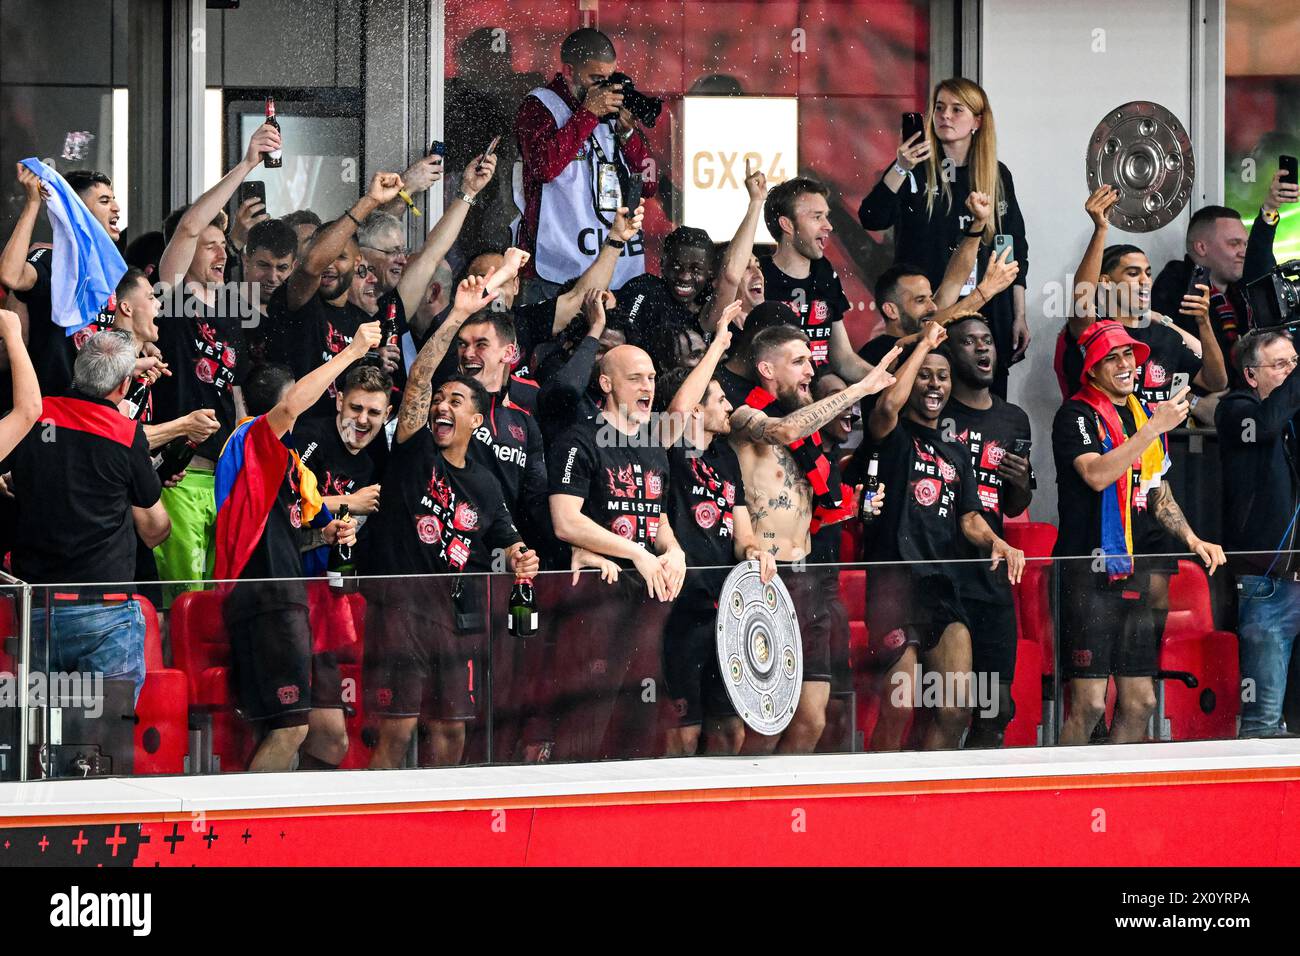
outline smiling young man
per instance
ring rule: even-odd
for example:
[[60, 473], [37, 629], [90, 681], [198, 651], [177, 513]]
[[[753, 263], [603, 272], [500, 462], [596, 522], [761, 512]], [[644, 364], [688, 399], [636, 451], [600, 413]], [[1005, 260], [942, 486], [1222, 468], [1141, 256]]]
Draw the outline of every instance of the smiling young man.
[[[953, 440], [968, 450], [984, 518], [996, 535], [1003, 536], [1003, 517], [1016, 517], [1028, 509], [1036, 485], [1029, 454], [1031, 435], [1029, 418], [1023, 409], [993, 394], [997, 362], [994, 333], [983, 315], [971, 314], [949, 323], [947, 349], [952, 365], [952, 390], [944, 412], [945, 427], [950, 421]], [[988, 716], [984, 707], [976, 708], [966, 747], [1001, 747], [1006, 726], [1015, 715], [1011, 692], [1016, 660], [1017, 627], [1011, 586], [1005, 571], [968, 562], [958, 568], [958, 594], [969, 621], [973, 669], [980, 686], [997, 687], [997, 710]]]
[[631, 280], [615, 291], [620, 305], [619, 315], [633, 331], [633, 344], [649, 349], [653, 333], [675, 334], [678, 330], [689, 329], [702, 331], [699, 322], [708, 317], [699, 315], [707, 292], [714, 279], [713, 244], [706, 231], [680, 225], [663, 240], [662, 277], [647, 273]]
[[956, 569], [943, 563], [966, 557], [970, 545], [996, 569], [1005, 563], [1011, 583], [1019, 581], [1025, 557], [996, 534], [984, 518], [968, 450], [944, 439], [941, 420], [951, 392], [951, 367], [948, 355], [935, 349], [948, 337], [943, 327], [932, 322], [897, 374], [897, 381], [876, 403], [869, 416], [862, 446], [855, 453], [851, 475], [865, 475], [873, 458], [879, 461], [879, 476], [894, 492], [886, 501], [879, 518], [868, 521], [866, 558], [881, 565], [869, 569], [867, 594], [867, 624], [874, 663], [882, 675], [881, 708], [870, 750], [899, 750], [908, 721], [914, 716], [922, 670], [942, 675], [944, 692], [922, 732], [923, 749], [955, 749], [977, 702], [972, 674], [972, 653], [968, 617], [958, 593]]
[[490, 471], [476, 464], [468, 454], [474, 431], [482, 425], [490, 400], [479, 382], [457, 373], [433, 388], [434, 371], [463, 320], [483, 305], [488, 282], [475, 276], [459, 284], [450, 317], [421, 350], [409, 373], [384, 486], [384, 505], [369, 523], [369, 540], [362, 556], [363, 573], [373, 576], [418, 574], [422, 577], [394, 577], [368, 582], [365, 676], [368, 712], [381, 717], [380, 732], [371, 767], [399, 767], [427, 700], [432, 706], [433, 756], [438, 766], [458, 763], [464, 753], [465, 722], [481, 715], [486, 641], [482, 579], [470, 576], [492, 570], [494, 548], [505, 554], [513, 574], [529, 578], [538, 570], [537, 554], [527, 548], [511, 520], [501, 487]]
[[1135, 395], [1138, 372], [1150, 357], [1149, 346], [1134, 339], [1120, 322], [1105, 320], [1092, 324], [1079, 340], [1084, 356], [1080, 390], [1057, 411], [1052, 430], [1060, 515], [1059, 534], [1053, 554], [1058, 560], [1063, 671], [1071, 679], [1071, 706], [1060, 735], [1061, 744], [1085, 744], [1104, 712], [1107, 683], [1113, 674], [1117, 689], [1116, 709], [1108, 740], [1117, 743], [1143, 740], [1156, 700], [1154, 677], [1158, 669], [1159, 633], [1154, 629], [1147, 601], [1149, 571], [1136, 546], [1156, 523], [1202, 559], [1211, 573], [1226, 560], [1220, 546], [1199, 540], [1188, 524], [1164, 479], [1169, 466], [1164, 436], [1183, 422], [1188, 412], [1187, 387], [1150, 411]]
[[375, 481], [376, 469], [371, 456], [361, 453], [374, 441], [381, 436], [392, 410], [390, 401], [391, 381], [386, 372], [374, 365], [361, 364], [348, 371], [336, 399], [337, 414], [334, 419], [317, 418], [304, 420], [295, 430], [295, 443], [303, 463], [313, 470], [325, 505], [334, 513], [345, 503], [354, 516], [371, 516], [379, 509], [380, 485]]
[[[88, 337], [101, 329], [95, 325], [88, 326], [81, 335], [67, 336], [65, 328], [55, 324], [51, 315], [51, 266], [54, 258], [52, 248], [46, 245], [31, 247], [32, 236], [44, 199], [39, 177], [18, 163], [17, 180], [24, 190], [25, 201], [14, 229], [0, 254], [0, 285], [9, 290], [26, 306], [25, 331], [29, 350], [43, 395], [62, 395], [71, 384], [77, 350]], [[112, 240], [119, 241], [118, 220], [120, 209], [107, 176], [99, 172], [73, 171], [65, 176], [69, 184]]]
[[253, 225], [241, 256], [243, 280], [246, 284], [244, 292], [249, 301], [257, 303], [257, 326], [248, 328], [246, 336], [251, 362], [266, 361], [266, 336], [270, 326], [267, 321], [269, 300], [290, 276], [296, 258], [297, 235], [293, 227], [279, 219], [268, 219]]
[[[750, 348], [755, 386], [744, 405], [732, 413], [730, 439], [740, 462], [749, 513], [760, 548], [777, 558], [780, 575], [789, 591], [799, 619], [804, 658], [802, 691], [794, 719], [779, 738], [750, 735], [746, 750], [812, 753], [823, 731], [832, 673], [830, 659], [830, 618], [821, 599], [822, 582], [818, 574], [801, 566], [811, 552], [810, 532], [852, 516], [854, 508], [853, 496], [840, 485], [839, 472], [823, 455], [819, 430], [863, 397], [881, 390], [893, 381], [883, 364], [842, 392], [814, 403], [810, 388], [814, 372], [808, 339], [795, 327], [780, 324], [757, 335]], [[818, 503], [832, 497], [838, 507]]]

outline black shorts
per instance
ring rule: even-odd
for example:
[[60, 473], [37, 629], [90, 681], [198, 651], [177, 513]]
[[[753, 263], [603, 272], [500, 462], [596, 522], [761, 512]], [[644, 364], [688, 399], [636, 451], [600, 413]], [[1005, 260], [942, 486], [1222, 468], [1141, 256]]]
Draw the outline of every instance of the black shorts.
[[1162, 557], [1144, 557], [1135, 559], [1139, 569], [1147, 575], [1155, 573], [1174, 574], [1178, 569], [1178, 556], [1187, 550], [1185, 545], [1176, 540], [1170, 533], [1152, 519], [1143, 522], [1143, 528], [1134, 543], [1134, 554], [1144, 556], [1157, 555]]
[[1018, 636], [1014, 604], [993, 603], [970, 597], [962, 597], [962, 607], [967, 616], [971, 638], [973, 672], [997, 674], [998, 683], [1010, 683], [1013, 679], [1015, 667]]
[[967, 616], [951, 579], [943, 574], [923, 574], [907, 566], [889, 565], [869, 568], [867, 572], [866, 619], [868, 633], [870, 667], [886, 672], [902, 657], [908, 646], [915, 647], [920, 654], [936, 648], [946, 628], [955, 622], [969, 626]]
[[336, 655], [332, 652], [321, 652], [312, 655], [311, 672], [311, 702], [313, 708], [326, 709], [340, 709], [350, 712], [354, 710], [343, 700], [342, 671]]
[[1154, 676], [1158, 669], [1159, 643], [1146, 603], [1146, 576], [1135, 576], [1121, 586], [1099, 586], [1096, 574], [1077, 572], [1062, 574], [1059, 602], [1062, 637], [1062, 667], [1068, 677], [1081, 679]]
[[716, 604], [706, 595], [683, 593], [676, 601], [664, 628], [663, 647], [665, 688], [673, 705], [677, 727], [700, 725], [706, 716], [712, 719], [723, 719], [736, 716], [718, 668], [716, 632]]
[[838, 568], [814, 565], [798, 566], [778, 561], [778, 575], [790, 594], [795, 609], [800, 631], [803, 655], [803, 682], [832, 682], [831, 655], [832, 617], [825, 603], [825, 593], [828, 575], [838, 581]]
[[227, 613], [226, 622], [231, 644], [231, 676], [239, 712], [246, 720], [265, 723], [271, 729], [306, 725], [312, 705], [312, 635], [306, 606], [287, 606], [248, 615]]
[[389, 581], [367, 591], [366, 637], [363, 670], [367, 709], [378, 717], [407, 718], [424, 715], [443, 720], [465, 720], [477, 718], [483, 704], [484, 662], [486, 658], [486, 632], [458, 633], [455, 627], [451, 599], [455, 581], [425, 578]]

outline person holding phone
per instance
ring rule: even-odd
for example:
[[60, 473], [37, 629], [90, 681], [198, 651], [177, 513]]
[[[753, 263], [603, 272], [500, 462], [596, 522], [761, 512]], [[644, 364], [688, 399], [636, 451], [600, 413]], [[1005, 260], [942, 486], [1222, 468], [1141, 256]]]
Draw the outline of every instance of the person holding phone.
[[[979, 309], [989, 319], [997, 345], [998, 362], [992, 391], [1005, 398], [1008, 368], [1023, 357], [1031, 339], [1025, 315], [1025, 292], [1028, 270], [1028, 250], [1024, 224], [1009, 169], [998, 161], [993, 113], [986, 94], [974, 81], [952, 77], [936, 85], [925, 129], [902, 138], [894, 161], [859, 207], [859, 221], [868, 230], [894, 229], [895, 259], [923, 269], [933, 287], [939, 286], [950, 259], [966, 234], [978, 234], [983, 244], [992, 247], [995, 235], [1009, 235], [1019, 271], [1013, 286]], [[994, 216], [978, 231], [964, 201], [972, 190], [991, 196]], [[970, 291], [987, 268], [990, 254], [983, 251], [963, 290]]]
[[[1300, 202], [1300, 186], [1287, 181], [1288, 175], [1279, 168], [1271, 179], [1266, 196], [1248, 234], [1241, 216], [1236, 210], [1223, 206], [1204, 206], [1193, 214], [1188, 222], [1185, 258], [1168, 262], [1155, 281], [1152, 291], [1152, 304], [1157, 311], [1174, 317], [1178, 325], [1188, 331], [1196, 331], [1186, 318], [1179, 318], [1178, 304], [1186, 291], [1193, 268], [1201, 265], [1209, 269], [1211, 321], [1222, 353], [1229, 356], [1234, 345], [1252, 326], [1245, 286], [1277, 266], [1273, 250], [1282, 205]], [[1233, 389], [1245, 386], [1240, 370], [1230, 369]]]
[[[991, 393], [996, 363], [996, 344], [985, 316], [974, 312], [956, 318], [948, 326], [947, 348], [952, 367], [952, 389], [944, 413], [944, 425], [951, 428], [950, 439], [968, 450], [984, 519], [996, 535], [1003, 536], [1003, 517], [1014, 518], [1028, 510], [1036, 483], [1030, 459], [1031, 436], [1030, 419], [1023, 409]], [[982, 706], [975, 709], [965, 747], [1000, 747], [1014, 711], [1011, 689], [1016, 664], [1017, 622], [1010, 583], [1004, 568], [991, 570], [982, 563], [968, 563], [957, 567], [957, 593], [968, 617], [972, 652], [972, 667], [979, 687], [997, 687], [996, 709]], [[972, 548], [970, 557], [981, 556]]]
[[1079, 389], [1058, 411], [1053, 421], [1052, 442], [1057, 474], [1060, 524], [1053, 555], [1058, 561], [1061, 629], [1062, 671], [1070, 679], [1071, 704], [1059, 737], [1062, 745], [1085, 745], [1105, 711], [1108, 680], [1114, 675], [1117, 690], [1115, 714], [1108, 738], [1112, 744], [1144, 740], [1156, 700], [1154, 677], [1159, 667], [1159, 633], [1150, 618], [1148, 561], [1139, 558], [1137, 545], [1148, 526], [1157, 525], [1200, 559], [1211, 574], [1226, 561], [1223, 549], [1196, 536], [1171, 492], [1166, 434], [1181, 425], [1188, 413], [1189, 390], [1185, 387], [1152, 409], [1134, 394], [1139, 370], [1149, 358], [1150, 349], [1117, 320], [1101, 320], [1086, 328], [1078, 344], [1085, 354]]

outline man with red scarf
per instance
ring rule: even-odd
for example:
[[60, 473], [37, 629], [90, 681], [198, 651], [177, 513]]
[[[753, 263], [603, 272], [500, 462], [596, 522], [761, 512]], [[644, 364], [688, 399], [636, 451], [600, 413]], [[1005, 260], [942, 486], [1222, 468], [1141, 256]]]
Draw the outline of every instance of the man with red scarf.
[[1057, 412], [1051, 434], [1057, 473], [1060, 523], [1054, 558], [1072, 558], [1059, 563], [1063, 669], [1071, 679], [1071, 706], [1060, 733], [1061, 744], [1085, 744], [1103, 713], [1109, 676], [1116, 678], [1117, 702], [1109, 740], [1118, 743], [1143, 740], [1156, 702], [1154, 676], [1158, 669], [1159, 645], [1147, 605], [1148, 568], [1134, 558], [1134, 545], [1156, 522], [1201, 559], [1211, 574], [1226, 560], [1222, 547], [1200, 540], [1191, 529], [1164, 477], [1169, 465], [1164, 435], [1180, 425], [1188, 414], [1188, 387], [1150, 410], [1134, 395], [1138, 367], [1148, 360], [1149, 346], [1132, 338], [1120, 322], [1107, 320], [1094, 323], [1079, 338], [1084, 363], [1080, 389]]

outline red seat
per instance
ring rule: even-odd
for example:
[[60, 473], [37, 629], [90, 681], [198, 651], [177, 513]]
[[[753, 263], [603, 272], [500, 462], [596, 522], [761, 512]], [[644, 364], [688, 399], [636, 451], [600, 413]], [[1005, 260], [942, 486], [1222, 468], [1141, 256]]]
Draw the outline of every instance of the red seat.
[[850, 622], [865, 622], [865, 591], [866, 571], [862, 569], [841, 570], [839, 574], [839, 587], [841, 600]]
[[1020, 639], [1036, 640], [1040, 646], [1041, 674], [1048, 677], [1053, 673], [1055, 632], [1051, 610], [1050, 587], [1053, 563], [1050, 559], [1057, 537], [1057, 527], [1043, 522], [1017, 522], [1004, 525], [1004, 534], [1008, 543], [1024, 552], [1027, 560], [1024, 574], [1021, 581], [1013, 590]]
[[1180, 560], [1178, 573], [1171, 577], [1169, 587], [1170, 611], [1161, 647], [1160, 666], [1162, 670], [1188, 672], [1196, 678], [1198, 686], [1190, 689], [1178, 680], [1164, 680], [1164, 718], [1168, 721], [1171, 738], [1175, 740], [1235, 739], [1240, 708], [1240, 682], [1237, 636], [1229, 632], [1214, 630], [1208, 583], [1203, 567], [1190, 560]]
[[236, 715], [228, 678], [230, 662], [230, 648], [222, 614], [222, 595], [212, 591], [191, 591], [181, 595], [173, 602], [170, 619], [174, 661], [185, 674], [189, 684], [191, 715], [198, 722], [210, 716], [212, 754], [220, 759], [220, 768], [224, 771], [245, 769], [254, 745], [252, 728]]
[[182, 671], [164, 666], [161, 635], [156, 611], [150, 600], [136, 593], [133, 597], [141, 607], [146, 622], [145, 655], [146, 676], [135, 710], [134, 743], [134, 774], [179, 774], [184, 772], [184, 762], [188, 749], [188, 692], [186, 676]]
[[1017, 644], [1016, 666], [1011, 691], [1015, 706], [1015, 714], [1005, 731], [1004, 746], [1035, 746], [1039, 744], [1038, 729], [1043, 722], [1042, 675], [1042, 650], [1038, 641], [1022, 639]]

